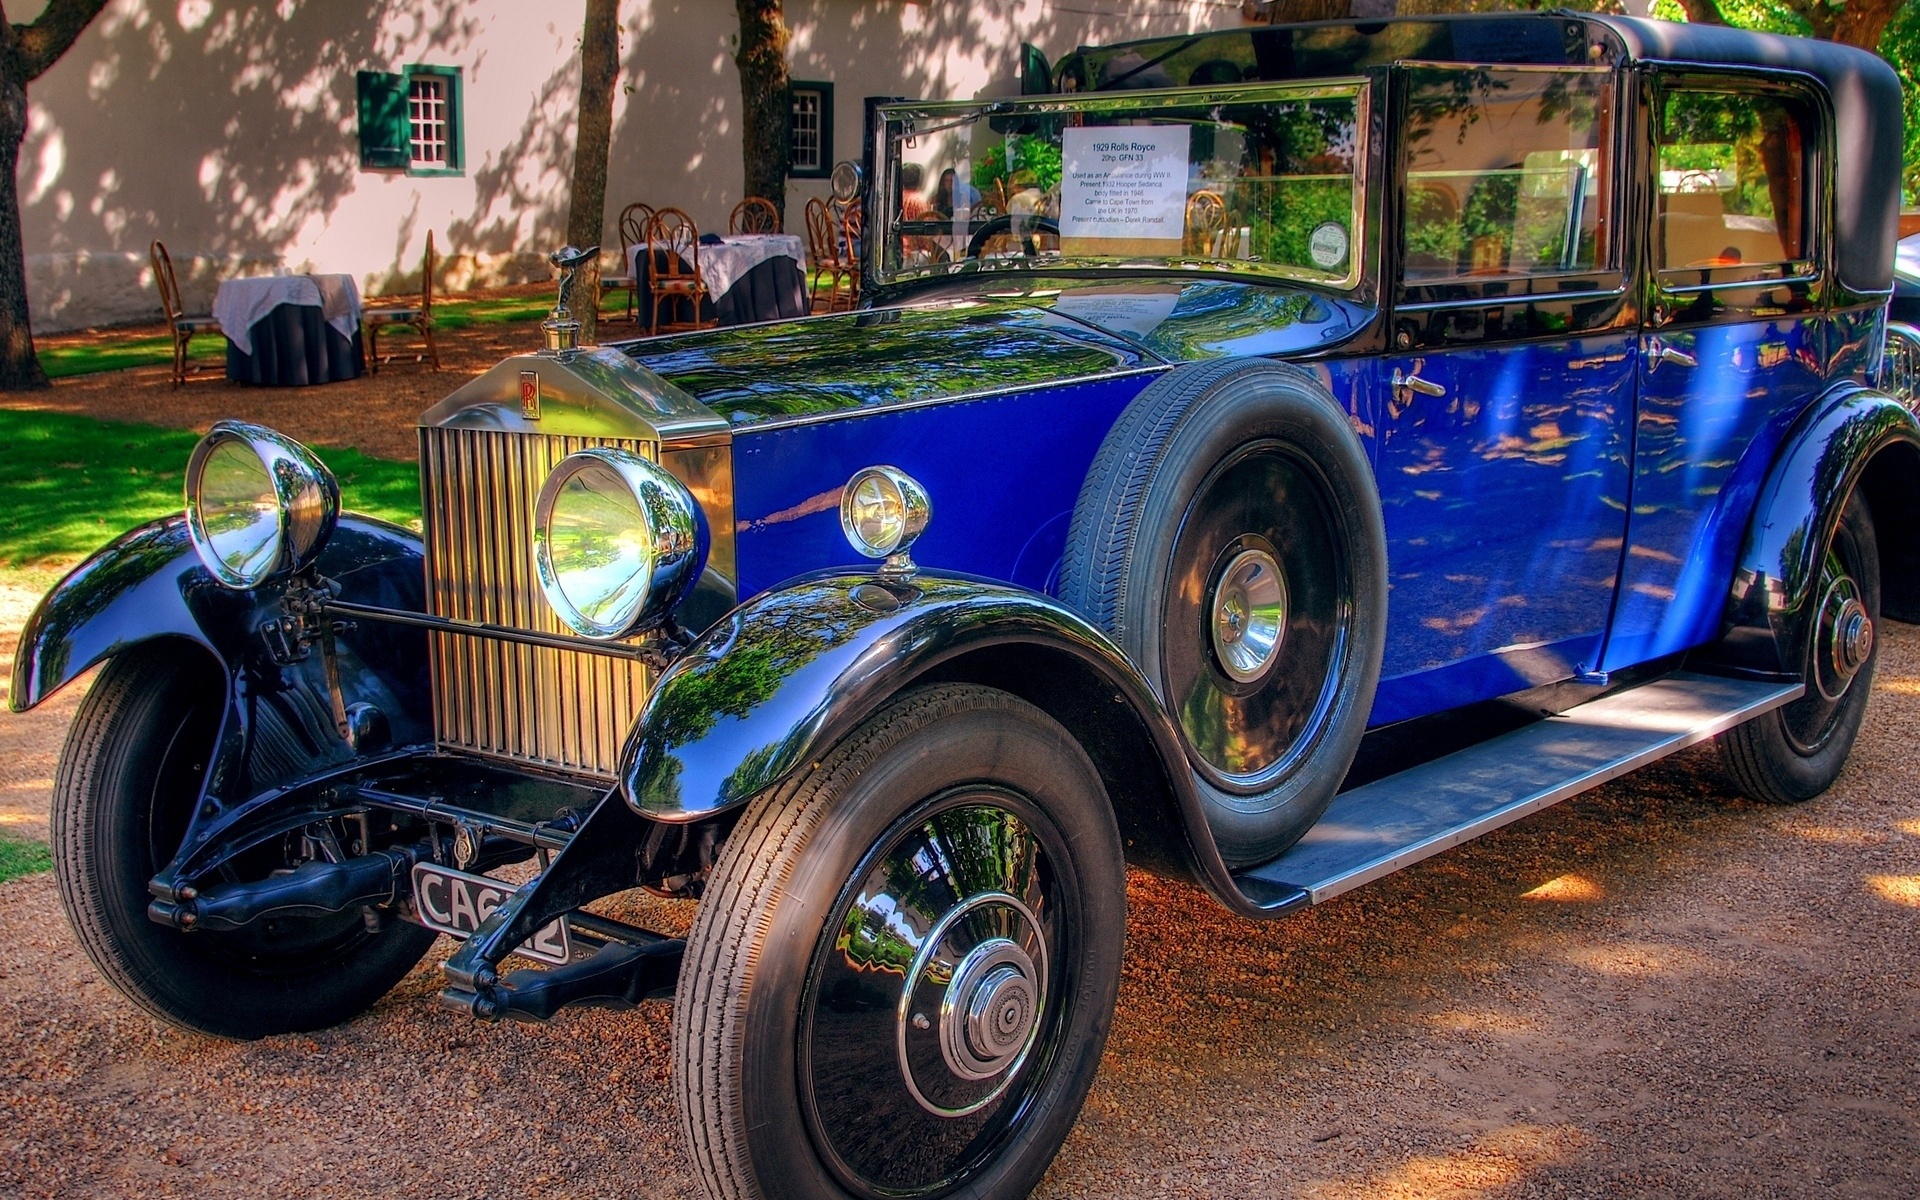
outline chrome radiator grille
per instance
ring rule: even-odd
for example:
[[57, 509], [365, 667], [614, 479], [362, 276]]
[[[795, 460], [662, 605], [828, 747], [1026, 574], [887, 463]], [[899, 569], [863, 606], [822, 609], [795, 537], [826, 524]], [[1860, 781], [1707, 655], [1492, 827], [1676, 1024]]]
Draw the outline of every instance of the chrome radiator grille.
[[[546, 475], [567, 455], [591, 446], [615, 445], [657, 458], [653, 444], [631, 440], [565, 437], [454, 428], [423, 428], [421, 457], [429, 611], [438, 616], [553, 633], [568, 633], [542, 595], [534, 567], [531, 535], [535, 502]], [[431, 640], [436, 736], [441, 745], [525, 764], [612, 778], [623, 740], [639, 713], [646, 695], [646, 670], [638, 663], [585, 652], [524, 645], [462, 634], [432, 633]]]

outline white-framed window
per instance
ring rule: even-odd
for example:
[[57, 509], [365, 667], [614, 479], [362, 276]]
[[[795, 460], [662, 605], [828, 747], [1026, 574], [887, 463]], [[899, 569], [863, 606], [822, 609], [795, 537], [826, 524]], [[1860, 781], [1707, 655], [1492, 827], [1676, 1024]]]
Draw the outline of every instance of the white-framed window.
[[804, 178], [824, 178], [830, 175], [833, 163], [832, 148], [832, 83], [794, 81], [790, 85], [789, 176]]
[[408, 87], [409, 163], [412, 168], [443, 170], [448, 168], [451, 137], [448, 78], [440, 75], [415, 75], [410, 77]]

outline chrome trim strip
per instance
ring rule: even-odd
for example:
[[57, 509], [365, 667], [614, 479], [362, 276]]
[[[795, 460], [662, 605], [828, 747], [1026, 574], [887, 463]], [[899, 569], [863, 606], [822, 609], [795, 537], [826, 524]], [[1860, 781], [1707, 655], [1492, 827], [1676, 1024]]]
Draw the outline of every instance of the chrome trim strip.
[[1540, 303], [1555, 301], [1578, 301], [1622, 298], [1627, 295], [1627, 288], [1545, 293], [1524, 293], [1519, 295], [1442, 301], [1427, 301], [1412, 303], [1397, 303], [1392, 307], [1394, 312], [1420, 312], [1456, 309], [1500, 307], [1513, 304]]

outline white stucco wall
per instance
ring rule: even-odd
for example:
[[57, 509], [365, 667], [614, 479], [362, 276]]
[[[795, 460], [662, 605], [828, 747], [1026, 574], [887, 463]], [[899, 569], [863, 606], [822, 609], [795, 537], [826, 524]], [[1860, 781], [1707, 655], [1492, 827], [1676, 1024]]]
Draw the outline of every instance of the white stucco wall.
[[[448, 285], [546, 278], [543, 255], [561, 242], [568, 200], [582, 0], [445, 0], [432, 4], [363, 0], [115, 0], [67, 55], [30, 88], [30, 128], [21, 153], [19, 184], [34, 325], [43, 331], [159, 316], [146, 250], [155, 237], [167, 242], [190, 309], [205, 312], [219, 278], [284, 269], [352, 272], [370, 294], [416, 279], [427, 230], [433, 230]], [[1239, 9], [1217, 0], [925, 0], [788, 0], [793, 76], [835, 83], [835, 156], [858, 158], [864, 96], [962, 97], [1013, 92], [1020, 42], [1033, 41], [1056, 60], [1076, 45], [1240, 23]], [[626, 0], [622, 5], [622, 76], [616, 97], [604, 244], [618, 245], [612, 226], [620, 206], [632, 200], [683, 207], [705, 228], [722, 227], [742, 188], [734, 7], [723, 0]], [[355, 78], [358, 69], [395, 70], [410, 62], [462, 67], [465, 169], [459, 177], [414, 177], [359, 168]], [[823, 183], [792, 181], [788, 200], [790, 221]]]

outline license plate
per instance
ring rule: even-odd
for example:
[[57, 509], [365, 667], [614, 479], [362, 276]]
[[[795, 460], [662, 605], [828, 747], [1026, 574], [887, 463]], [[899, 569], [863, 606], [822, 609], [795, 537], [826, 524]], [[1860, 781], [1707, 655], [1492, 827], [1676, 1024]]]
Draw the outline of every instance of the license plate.
[[[461, 940], [469, 938], [488, 917], [511, 896], [514, 889], [488, 877], [464, 873], [428, 863], [415, 864], [412, 877], [415, 908], [422, 925]], [[571, 944], [564, 916], [547, 924], [512, 952], [544, 963], [563, 965], [571, 960]]]

